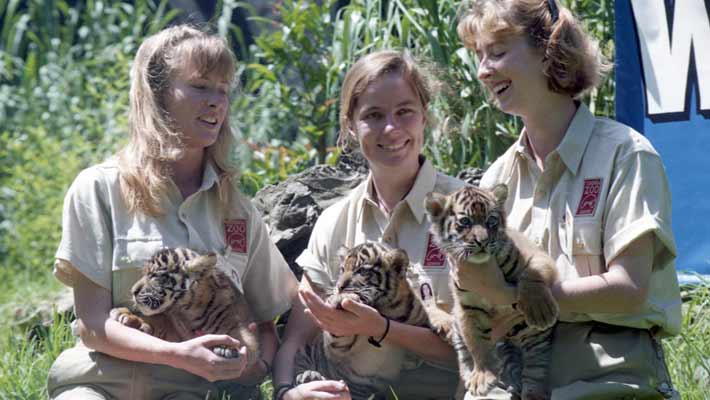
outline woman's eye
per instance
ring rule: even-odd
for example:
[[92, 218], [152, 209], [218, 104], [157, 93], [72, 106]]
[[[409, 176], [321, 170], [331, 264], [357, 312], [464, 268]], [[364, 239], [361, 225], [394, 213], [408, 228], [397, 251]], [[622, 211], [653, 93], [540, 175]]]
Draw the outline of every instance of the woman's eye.
[[378, 112], [373, 112], [366, 114], [364, 117], [365, 120], [378, 119], [380, 118], [381, 114]]
[[412, 109], [406, 108], [404, 109], [400, 109], [398, 112], [399, 115], [408, 115], [414, 112], [414, 110]]

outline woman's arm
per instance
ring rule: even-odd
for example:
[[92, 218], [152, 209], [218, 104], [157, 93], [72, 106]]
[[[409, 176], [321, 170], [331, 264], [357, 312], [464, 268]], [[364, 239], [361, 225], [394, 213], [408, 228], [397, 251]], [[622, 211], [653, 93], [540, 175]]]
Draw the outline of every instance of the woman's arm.
[[[616, 257], [608, 263], [608, 271], [600, 274], [557, 282], [552, 288], [553, 295], [558, 300], [561, 312], [594, 313], [635, 313], [645, 304], [652, 269], [653, 255], [653, 233], [649, 232], [634, 240]], [[500, 305], [515, 303], [517, 298], [515, 287], [506, 282], [501, 271], [492, 262], [479, 268], [456, 268], [459, 284], [464, 285], [463, 289], [473, 291], [482, 295]]]
[[[325, 303], [314, 292], [307, 290], [301, 290], [301, 295], [307, 308], [305, 311], [320, 328], [337, 335], [360, 335], [381, 338], [386, 328], [386, 319], [376, 310], [369, 306], [346, 299], [342, 304], [343, 310], [337, 310]], [[390, 329], [386, 336], [385, 340], [413, 352], [428, 361], [453, 364], [455, 360], [455, 353], [452, 347], [443, 340], [430, 329], [425, 327], [412, 326], [394, 321], [390, 321]]]
[[[307, 344], [319, 331], [318, 327], [305, 315], [303, 303], [296, 298], [292, 302], [293, 306], [289, 315], [289, 319], [285, 329], [284, 338], [274, 358], [273, 371], [273, 385], [275, 390], [281, 385], [292, 385], [295, 372], [295, 359], [297, 352]], [[331, 381], [321, 381], [300, 385], [284, 393], [283, 400], [311, 399], [320, 398], [338, 400], [350, 400], [346, 385], [341, 382]], [[312, 292], [312, 288], [306, 279], [301, 279], [300, 290]]]
[[119, 358], [133, 361], [168, 365], [186, 370], [210, 381], [238, 378], [244, 370], [246, 358], [227, 359], [218, 356], [209, 349], [215, 346], [224, 345], [240, 349], [240, 354], [246, 350], [238, 341], [226, 335], [207, 335], [179, 343], [171, 343], [149, 335], [135, 329], [127, 327], [109, 318], [112, 301], [110, 292], [79, 273], [74, 274], [74, 296], [79, 332], [83, 343], [88, 347], [100, 352]]
[[653, 258], [653, 233], [647, 233], [633, 241], [616, 257], [608, 263], [608, 271], [599, 275], [588, 276], [556, 283], [552, 290], [563, 312], [596, 313], [622, 313], [631, 314], [639, 311], [646, 302], [652, 270]]

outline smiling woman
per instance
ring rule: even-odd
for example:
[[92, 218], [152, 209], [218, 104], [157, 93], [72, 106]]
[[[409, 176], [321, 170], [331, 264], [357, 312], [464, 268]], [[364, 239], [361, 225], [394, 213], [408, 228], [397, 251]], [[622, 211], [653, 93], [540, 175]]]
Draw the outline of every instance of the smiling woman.
[[[549, 378], [552, 398], [670, 398], [679, 395], [672, 388], [659, 339], [679, 333], [681, 322], [680, 297], [674, 262], [676, 251], [671, 225], [670, 190], [661, 158], [647, 139], [627, 126], [611, 120], [595, 117], [579, 97], [596, 87], [606, 69], [595, 44], [574, 14], [554, 0], [471, 0], [457, 28], [466, 47], [475, 52], [479, 60], [478, 77], [503, 112], [521, 117], [524, 127], [517, 142], [488, 168], [480, 184], [483, 188], [505, 183], [510, 191], [504, 205], [509, 229], [524, 233], [555, 260], [559, 279], [551, 289], [560, 307], [560, 320], [553, 330]], [[459, 279], [463, 289], [498, 300], [500, 304], [520, 304], [520, 289], [507, 283], [498, 269], [489, 269], [493, 272]], [[466, 399], [515, 398], [521, 394], [496, 388], [468, 392]], [[536, 398], [529, 393], [522, 393], [523, 399]]]
[[[342, 301], [342, 309], [324, 303], [318, 295], [333, 288], [341, 274], [338, 252], [342, 247], [351, 248], [365, 242], [379, 242], [388, 247], [405, 249], [411, 264], [409, 268], [415, 292], [425, 298], [427, 304], [447, 309], [451, 304], [451, 293], [448, 286], [449, 265], [446, 259], [431, 241], [428, 221], [424, 216], [423, 204], [426, 194], [432, 191], [448, 193], [462, 186], [463, 182], [439, 173], [421, 153], [430, 95], [430, 82], [412, 58], [399, 52], [386, 50], [372, 53], [358, 60], [347, 73], [342, 86], [340, 100], [341, 143], [362, 152], [370, 167], [369, 178], [342, 200], [323, 211], [315, 226], [307, 248], [296, 261], [305, 270], [301, 285], [302, 303], [297, 303], [291, 312], [285, 336], [277, 356], [274, 370], [275, 398], [281, 400], [324, 398], [347, 400], [352, 397], [346, 385], [337, 381], [314, 381], [293, 387], [295, 355], [322, 329], [339, 336], [367, 335], [378, 348], [385, 349], [395, 347], [404, 351], [407, 355], [400, 378], [393, 386], [400, 399], [452, 399], [459, 378], [455, 370], [453, 349], [430, 329], [384, 318], [372, 307], [352, 301]], [[364, 377], [358, 375], [357, 381], [383, 379], [375, 374]]]
[[[168, 28], [144, 40], [132, 64], [129, 115], [130, 140], [116, 157], [82, 171], [67, 192], [63, 210], [62, 238], [56, 257], [54, 276], [74, 289], [79, 342], [56, 359], [48, 375], [48, 393], [51, 399], [123, 398], [220, 398], [222, 391], [234, 398], [254, 399], [255, 386], [269, 371], [277, 343], [272, 320], [288, 309], [298, 283], [269, 237], [268, 232], [254, 206], [236, 190], [236, 168], [228, 162], [234, 139], [228, 121], [229, 89], [233, 81], [236, 61], [227, 43], [218, 37], [185, 25]], [[261, 357], [228, 335], [181, 336], [179, 341], [168, 341], [125, 326], [108, 315], [112, 308], [131, 305], [131, 287], [140, 277], [140, 269], [159, 249], [184, 247], [201, 254], [215, 253], [237, 289], [243, 292], [257, 322]], [[226, 359], [211, 350], [217, 347], [233, 348], [240, 357]], [[233, 290], [230, 285], [221, 285], [219, 290]], [[167, 331], [176, 332], [175, 327], [168, 323]]]

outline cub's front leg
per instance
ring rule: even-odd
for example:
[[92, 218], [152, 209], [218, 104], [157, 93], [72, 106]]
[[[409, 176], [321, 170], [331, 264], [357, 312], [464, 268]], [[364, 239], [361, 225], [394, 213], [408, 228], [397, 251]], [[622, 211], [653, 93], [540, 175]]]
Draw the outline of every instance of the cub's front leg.
[[557, 319], [559, 314], [559, 306], [552, 294], [551, 289], [552, 284], [556, 281], [557, 275], [554, 261], [546, 254], [540, 253], [533, 256], [528, 263], [528, 267], [520, 276], [518, 282], [518, 290], [517, 307], [523, 314], [528, 325], [539, 330], [544, 330], [553, 326]]
[[434, 333], [447, 342], [452, 343], [453, 339], [454, 321], [453, 315], [441, 309], [435, 305], [425, 305], [424, 307], [428, 318], [429, 326]]

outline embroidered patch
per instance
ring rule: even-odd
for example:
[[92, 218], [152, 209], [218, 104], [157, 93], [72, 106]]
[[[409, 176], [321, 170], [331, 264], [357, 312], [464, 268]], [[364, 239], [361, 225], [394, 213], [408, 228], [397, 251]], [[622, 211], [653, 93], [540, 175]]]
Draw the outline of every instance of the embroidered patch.
[[600, 196], [602, 178], [595, 178], [593, 179], [585, 179], [584, 184], [583, 193], [576, 212], [576, 216], [593, 216]]
[[445, 265], [446, 257], [445, 253], [435, 244], [432, 234], [429, 233], [426, 253], [424, 261], [424, 267], [442, 267]]
[[244, 219], [236, 219], [232, 220], [225, 220], [224, 224], [225, 230], [225, 243], [235, 252], [245, 254], [247, 253], [247, 221]]

